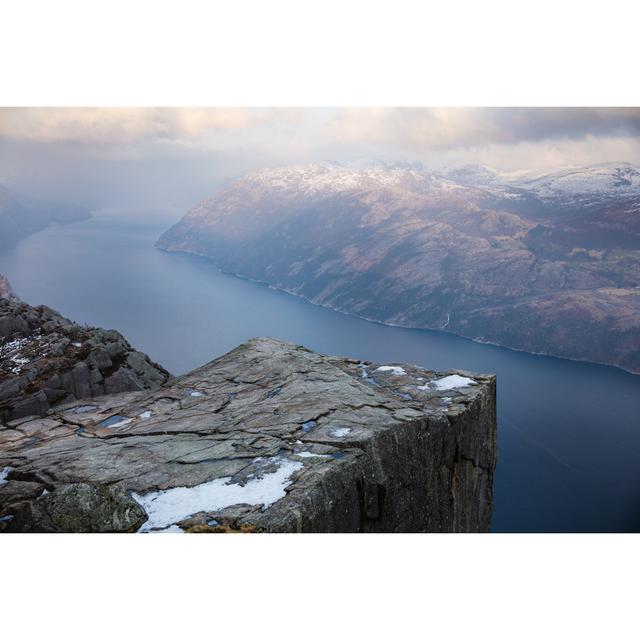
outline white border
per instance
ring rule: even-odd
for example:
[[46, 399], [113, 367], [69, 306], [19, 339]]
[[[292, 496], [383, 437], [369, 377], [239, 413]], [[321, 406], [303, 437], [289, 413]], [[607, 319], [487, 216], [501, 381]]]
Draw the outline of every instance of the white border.
[[62, 637], [66, 640], [93, 638], [219, 637], [254, 638], [408, 638], [415, 637], [492, 639], [588, 638], [637, 638], [637, 536], [565, 535], [254, 535], [250, 534], [114, 536], [116, 535], [2, 535], [0, 545], [3, 561], [3, 637]]
[[[425, 2], [289, 1], [247, 2], [114, 0], [110, 2], [25, 0], [3, 4], [0, 46], [2, 105], [205, 105], [228, 106], [526, 105], [639, 106], [637, 10], [633, 2], [499, 1], [431, 3]], [[3, 637], [50, 636], [72, 638], [157, 637], [361, 637], [570, 638], [637, 637], [638, 536], [392, 536], [1, 536]]]
[[609, 0], [605, 3], [588, 0], [499, 0], [432, 2], [424, 0], [268, 0], [213, 1], [209, 0], [112, 0], [108, 3], [88, 0], [25, 0], [3, 4], [0, 56], [2, 63], [2, 104], [20, 106], [213, 106], [461, 106], [550, 106], [638, 106], [637, 5], [629, 0]]

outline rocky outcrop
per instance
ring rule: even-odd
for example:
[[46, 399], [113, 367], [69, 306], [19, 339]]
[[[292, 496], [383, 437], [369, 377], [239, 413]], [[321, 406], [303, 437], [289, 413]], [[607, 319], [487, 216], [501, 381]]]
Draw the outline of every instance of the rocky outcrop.
[[155, 388], [169, 379], [170, 374], [142, 353], [133, 349], [119, 332], [79, 326], [46, 306], [33, 307], [14, 298], [0, 299], [0, 424], [29, 415], [44, 416], [50, 408], [62, 402], [120, 392]]
[[495, 377], [459, 371], [435, 372], [404, 364], [380, 364], [320, 355], [305, 348], [272, 339], [256, 339], [157, 390], [115, 394], [57, 407], [44, 417], [13, 420], [0, 429], [0, 525], [7, 531], [137, 531], [250, 532], [480, 532], [489, 531], [496, 452]]
[[18, 299], [11, 287], [8, 281], [5, 277], [0, 274], [0, 299], [6, 299], [13, 300]]
[[15, 511], [15, 520], [12, 524], [12, 528], [25, 532], [66, 533], [111, 533], [134, 532], [144, 523], [147, 517], [140, 505], [122, 488], [105, 485], [99, 486], [83, 483], [60, 485], [54, 492], [43, 491], [36, 500], [24, 502]]
[[207, 256], [223, 270], [245, 276], [304, 297], [317, 304], [398, 326], [440, 329], [482, 341], [546, 354], [613, 364], [640, 373], [640, 173], [631, 166], [596, 167], [591, 170], [558, 172], [535, 180], [512, 180], [487, 171], [454, 173], [448, 178], [423, 170], [386, 168], [355, 170], [329, 163], [265, 169], [242, 177], [192, 209], [158, 240], [158, 248]]

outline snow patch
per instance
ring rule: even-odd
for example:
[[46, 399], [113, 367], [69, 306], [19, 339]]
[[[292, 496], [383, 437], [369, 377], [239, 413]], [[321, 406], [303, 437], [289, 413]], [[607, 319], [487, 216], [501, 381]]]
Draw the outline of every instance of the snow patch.
[[318, 454], [308, 451], [303, 451], [301, 452], [295, 452], [295, 456], [296, 455], [303, 458], [319, 457], [320, 458], [328, 458], [332, 456], [325, 454]]
[[275, 471], [261, 472], [260, 476], [249, 480], [243, 485], [231, 482], [231, 477], [220, 478], [192, 487], [180, 487], [143, 494], [132, 493], [132, 497], [143, 507], [149, 518], [138, 531], [143, 532], [166, 528], [196, 513], [203, 511], [217, 511], [233, 505], [243, 504], [260, 505], [264, 509], [286, 496], [286, 488], [292, 483], [291, 475], [302, 468], [304, 463], [283, 458], [255, 458], [254, 462], [272, 462], [277, 464]]
[[473, 379], [455, 374], [436, 380], [433, 380], [422, 386], [417, 387], [421, 390], [429, 391], [431, 386], [438, 390], [449, 390], [466, 387], [477, 384]]
[[19, 373], [24, 365], [29, 363], [29, 359], [18, 355], [17, 356], [13, 356], [9, 359], [13, 362], [15, 366], [11, 367], [11, 373]]
[[407, 375], [403, 367], [397, 366], [388, 366], [386, 365], [378, 367], [375, 371], [384, 372], [388, 372], [394, 375]]
[[2, 485], [8, 483], [8, 479], [7, 479], [9, 474], [13, 469], [13, 468], [9, 466], [5, 466], [0, 472], [0, 485]]
[[151, 417], [153, 411], [147, 410], [139, 414], [138, 415], [139, 418], [143, 419], [147, 419]]
[[345, 436], [349, 434], [351, 432], [351, 428], [345, 427], [340, 427], [342, 428], [337, 428], [330, 431], [331, 436], [340, 438]]

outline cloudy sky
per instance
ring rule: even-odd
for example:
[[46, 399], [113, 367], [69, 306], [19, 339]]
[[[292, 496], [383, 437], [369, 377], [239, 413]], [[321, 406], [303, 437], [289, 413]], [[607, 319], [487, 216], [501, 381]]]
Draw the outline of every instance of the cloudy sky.
[[630, 108], [141, 108], [0, 108], [0, 180], [21, 196], [71, 202], [96, 209], [162, 210], [180, 212], [211, 193], [218, 185], [246, 171], [265, 166], [320, 160], [347, 162], [374, 159], [389, 161], [420, 161], [436, 170], [475, 162], [507, 170], [624, 161], [640, 164], [640, 109]]

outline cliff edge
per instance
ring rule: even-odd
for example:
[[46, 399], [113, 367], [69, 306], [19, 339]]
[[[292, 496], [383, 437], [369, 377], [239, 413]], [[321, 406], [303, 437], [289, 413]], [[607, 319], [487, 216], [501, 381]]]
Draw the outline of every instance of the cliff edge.
[[496, 457], [495, 376], [456, 371], [438, 373], [406, 364], [381, 364], [321, 355], [302, 347], [269, 338], [253, 339], [212, 362], [153, 391], [118, 393], [83, 402], [76, 401], [49, 411], [45, 417], [24, 417], [0, 427], [0, 524], [6, 531], [377, 532], [480, 532], [489, 531]]

